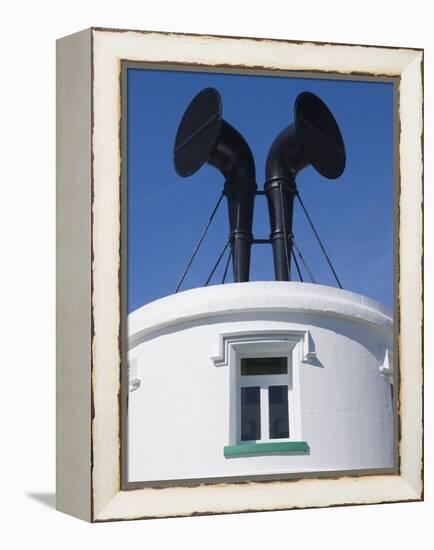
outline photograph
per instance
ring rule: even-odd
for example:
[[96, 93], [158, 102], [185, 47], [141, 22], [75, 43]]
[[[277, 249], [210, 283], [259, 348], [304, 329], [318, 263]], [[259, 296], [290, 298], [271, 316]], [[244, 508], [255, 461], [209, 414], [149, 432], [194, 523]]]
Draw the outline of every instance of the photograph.
[[57, 508], [92, 522], [277, 510], [420, 500], [423, 496], [423, 283], [421, 259], [423, 252], [423, 51], [417, 49], [98, 28], [90, 28], [58, 40], [57, 53], [57, 233], [58, 298], [57, 307]]
[[396, 260], [397, 118], [397, 82], [392, 78], [354, 78], [330, 75], [228, 69], [210, 70], [124, 61], [122, 65], [121, 147], [122, 169], [121, 191], [123, 312], [122, 431], [122, 482], [124, 489], [166, 485], [268, 480], [397, 472], [397, 424], [394, 313], [396, 306], [395, 266]]

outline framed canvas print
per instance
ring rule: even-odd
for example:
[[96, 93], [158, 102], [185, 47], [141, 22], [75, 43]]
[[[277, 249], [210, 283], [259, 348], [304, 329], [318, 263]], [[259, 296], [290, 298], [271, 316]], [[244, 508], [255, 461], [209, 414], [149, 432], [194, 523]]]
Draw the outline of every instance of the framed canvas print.
[[116, 30], [92, 28], [57, 41], [57, 505], [60, 510], [92, 522], [421, 500], [423, 496], [422, 227], [423, 50], [411, 49]]

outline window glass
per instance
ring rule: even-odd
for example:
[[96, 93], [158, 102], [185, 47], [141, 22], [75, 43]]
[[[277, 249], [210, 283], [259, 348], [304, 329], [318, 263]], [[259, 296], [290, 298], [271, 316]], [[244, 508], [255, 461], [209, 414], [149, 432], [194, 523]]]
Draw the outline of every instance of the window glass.
[[255, 440], [259, 440], [261, 437], [260, 410], [260, 387], [241, 387], [241, 441]]
[[288, 400], [288, 385], [279, 385], [277, 386], [269, 386], [268, 394], [269, 396], [269, 439], [289, 438]]
[[262, 357], [258, 358], [241, 358], [241, 375], [244, 376], [269, 375], [282, 374], [287, 374], [287, 357]]

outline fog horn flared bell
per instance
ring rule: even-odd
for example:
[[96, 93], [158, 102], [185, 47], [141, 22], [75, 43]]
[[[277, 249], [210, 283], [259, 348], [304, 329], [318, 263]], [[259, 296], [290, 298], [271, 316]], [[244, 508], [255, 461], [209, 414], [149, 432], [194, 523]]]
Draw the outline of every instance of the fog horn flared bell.
[[212, 165], [222, 173], [225, 179], [224, 189], [228, 205], [233, 272], [234, 282], [244, 282], [249, 280], [253, 214], [254, 203], [256, 192], [255, 165], [250, 148], [240, 133], [222, 118], [222, 107], [220, 95], [214, 88], [205, 88], [194, 97], [184, 113], [177, 132], [174, 151], [174, 163], [176, 171], [182, 177], [192, 176], [205, 163]]
[[271, 230], [270, 239], [272, 244], [275, 275], [275, 279], [285, 281], [290, 280], [290, 265], [292, 250], [292, 230], [293, 204], [297, 189], [295, 179], [300, 170], [311, 165], [323, 176], [329, 179], [336, 179], [343, 173], [346, 161], [345, 145], [339, 127], [332, 113], [319, 97], [309, 92], [303, 92], [296, 97], [294, 109], [294, 122], [285, 128], [276, 138], [270, 148], [266, 163], [266, 178], [264, 189], [268, 203]]

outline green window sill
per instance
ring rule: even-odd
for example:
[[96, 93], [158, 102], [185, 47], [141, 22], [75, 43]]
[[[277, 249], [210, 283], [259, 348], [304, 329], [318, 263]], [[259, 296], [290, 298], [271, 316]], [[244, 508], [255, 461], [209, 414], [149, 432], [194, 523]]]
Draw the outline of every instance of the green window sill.
[[228, 445], [224, 447], [224, 456], [227, 457], [251, 454], [261, 454], [272, 453], [289, 452], [306, 453], [310, 449], [306, 441], [283, 441], [281, 442], [253, 443], [249, 444]]

